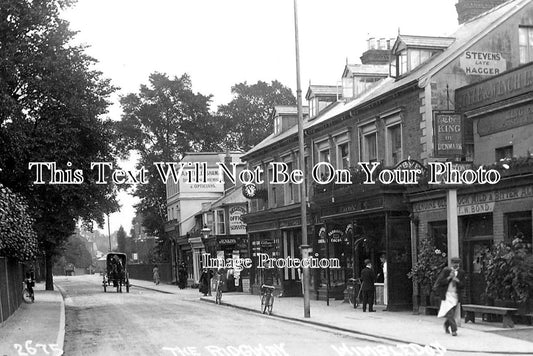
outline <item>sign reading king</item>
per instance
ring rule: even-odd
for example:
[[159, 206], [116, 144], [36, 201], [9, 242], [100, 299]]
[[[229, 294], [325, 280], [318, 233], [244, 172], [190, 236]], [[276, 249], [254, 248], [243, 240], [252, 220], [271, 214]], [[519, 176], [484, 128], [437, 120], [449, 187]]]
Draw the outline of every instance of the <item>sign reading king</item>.
[[455, 157], [463, 155], [463, 132], [462, 117], [460, 114], [443, 112], [436, 112], [435, 115], [434, 125], [435, 133], [435, 157]]

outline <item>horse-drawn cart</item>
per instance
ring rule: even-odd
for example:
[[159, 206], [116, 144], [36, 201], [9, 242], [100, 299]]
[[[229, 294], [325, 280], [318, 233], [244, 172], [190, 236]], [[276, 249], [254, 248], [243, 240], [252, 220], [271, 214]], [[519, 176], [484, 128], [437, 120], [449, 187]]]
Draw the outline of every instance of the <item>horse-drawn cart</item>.
[[117, 290], [117, 292], [122, 292], [122, 286], [126, 286], [126, 290], [129, 294], [130, 283], [129, 282], [129, 275], [126, 268], [127, 262], [127, 258], [126, 254], [122, 253], [108, 253], [106, 259], [106, 269], [103, 275], [103, 284], [104, 292], [106, 292], [108, 286], [113, 285]]

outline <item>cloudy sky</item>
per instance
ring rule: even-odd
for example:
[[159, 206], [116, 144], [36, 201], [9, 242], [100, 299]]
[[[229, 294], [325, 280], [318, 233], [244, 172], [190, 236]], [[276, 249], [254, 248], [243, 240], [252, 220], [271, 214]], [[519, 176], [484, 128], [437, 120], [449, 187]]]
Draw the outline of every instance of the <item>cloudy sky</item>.
[[[194, 91], [213, 96], [212, 109], [231, 100], [231, 86], [237, 83], [277, 80], [296, 91], [293, 0], [79, 0], [75, 6], [64, 13], [63, 17], [70, 21], [72, 29], [79, 31], [76, 41], [90, 46], [86, 51], [99, 61], [98, 68], [121, 89], [114, 99], [117, 103], [119, 95], [136, 92], [141, 84], [146, 83], [150, 73], [158, 71], [175, 77], [187, 72], [191, 77]], [[299, 0], [298, 7], [302, 91], [304, 95], [309, 83], [336, 85], [340, 79], [345, 63], [360, 63], [359, 57], [366, 49], [368, 37], [395, 38], [398, 33], [418, 35], [450, 35], [458, 28], [455, 6], [456, 0], [374, 0], [370, 1], [356, 0]], [[111, 231], [116, 230], [121, 224], [129, 232], [133, 215], [132, 198], [123, 193], [121, 197], [122, 211], [111, 215]], [[109, 112], [111, 119], [120, 120], [121, 111], [116, 103]], [[133, 167], [130, 161], [123, 165]]]

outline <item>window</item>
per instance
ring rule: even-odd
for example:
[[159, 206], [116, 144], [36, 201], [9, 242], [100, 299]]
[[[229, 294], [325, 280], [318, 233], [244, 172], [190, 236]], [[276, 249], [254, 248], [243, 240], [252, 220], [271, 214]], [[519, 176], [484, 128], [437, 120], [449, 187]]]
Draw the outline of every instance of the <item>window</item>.
[[204, 223], [211, 231], [211, 233], [212, 235], [215, 230], [215, 228], [213, 214], [212, 212], [206, 212], [208, 213], [204, 213]]
[[[293, 183], [289, 181], [288, 183], [283, 185], [284, 191], [284, 201], [285, 205], [293, 203], [295, 199], [294, 194], [294, 185]], [[293, 163], [291, 162], [285, 162], [287, 166], [287, 173], [289, 173], [293, 171]]]
[[506, 242], [521, 241], [530, 251], [532, 247], [532, 215], [531, 211], [525, 211], [521, 212], [509, 213], [505, 215], [507, 223], [506, 226], [507, 230], [506, 237]]
[[524, 64], [533, 61], [533, 27], [519, 27], [519, 48], [520, 64]]
[[338, 157], [338, 161], [337, 168], [344, 169], [348, 169], [350, 164], [349, 155], [349, 146], [348, 141], [337, 146], [338, 150], [337, 157]]
[[317, 106], [317, 99], [315, 98], [311, 98], [311, 100], [309, 100], [309, 104], [310, 118], [314, 118], [318, 113]]
[[215, 213], [216, 235], [222, 235], [226, 234], [225, 227], [225, 211], [223, 210], [216, 210]]
[[[327, 149], [319, 152], [319, 163], [321, 162], [325, 162], [330, 163], [330, 153], [329, 149]], [[329, 177], [326, 176], [326, 172], [330, 171], [326, 169], [325, 165], [321, 165], [321, 167], [320, 174], [323, 180], [325, 180]]]
[[281, 116], [276, 116], [274, 120], [274, 134], [279, 134], [281, 131], [282, 126], [281, 123]]
[[433, 239], [436, 248], [442, 251], [447, 251], [447, 221], [436, 221], [428, 223], [428, 228], [430, 235]]
[[402, 158], [402, 129], [400, 123], [387, 127], [387, 150], [388, 148], [387, 157], [387, 165], [393, 166], [400, 162]]
[[377, 134], [376, 132], [364, 135], [363, 140], [363, 161], [369, 162], [373, 162], [377, 161]]
[[513, 156], [513, 146], [511, 145], [512, 146], [507, 146], [495, 149], [495, 154], [496, 162], [499, 162], [503, 160], [507, 160], [512, 158]]
[[399, 75], [401, 75], [407, 73], [408, 69], [408, 65], [407, 50], [401, 51], [398, 57], [399, 61]]

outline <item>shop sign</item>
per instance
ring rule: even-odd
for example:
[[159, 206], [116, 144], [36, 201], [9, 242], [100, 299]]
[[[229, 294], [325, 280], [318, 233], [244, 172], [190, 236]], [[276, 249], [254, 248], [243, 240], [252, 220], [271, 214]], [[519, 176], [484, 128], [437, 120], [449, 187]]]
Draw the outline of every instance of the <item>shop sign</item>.
[[500, 74], [506, 70], [506, 62], [501, 53], [470, 51], [466, 51], [460, 58], [460, 67], [464, 70], [466, 75], [479, 75], [492, 76]]
[[263, 248], [270, 248], [275, 246], [275, 242], [272, 240], [261, 240], [260, 245]]
[[495, 78], [457, 89], [455, 93], [456, 110], [467, 111], [523, 94], [527, 93], [533, 90], [533, 65], [527, 65], [514, 70], [510, 70]]
[[329, 241], [335, 243], [342, 242], [342, 238], [343, 232], [340, 230], [333, 230], [328, 233], [329, 239]]
[[246, 224], [242, 220], [242, 215], [247, 213], [246, 206], [233, 206], [229, 208], [229, 223], [230, 235], [246, 234]]
[[483, 203], [471, 205], [459, 206], [458, 207], [457, 216], [469, 215], [487, 213], [493, 212], [495, 203], [493, 202], [489, 202], [491, 203]]
[[236, 244], [236, 239], [223, 238], [218, 240], [219, 245], [232, 245]]
[[462, 115], [454, 113], [435, 113], [434, 127], [435, 131], [435, 157], [449, 157], [462, 156], [463, 152], [463, 132]]
[[[179, 189], [180, 193], [184, 193], [213, 192], [224, 192], [224, 183], [219, 181], [219, 172], [218, 168], [207, 168], [206, 174], [204, 177], [203, 169], [196, 169], [193, 168], [189, 169], [184, 169], [183, 173], [179, 181]], [[198, 179], [196, 177], [198, 172]]]
[[480, 136], [484, 136], [503, 131], [528, 125], [533, 123], [533, 104], [530, 104], [517, 107], [485, 116], [479, 119], [477, 123], [477, 131]]

